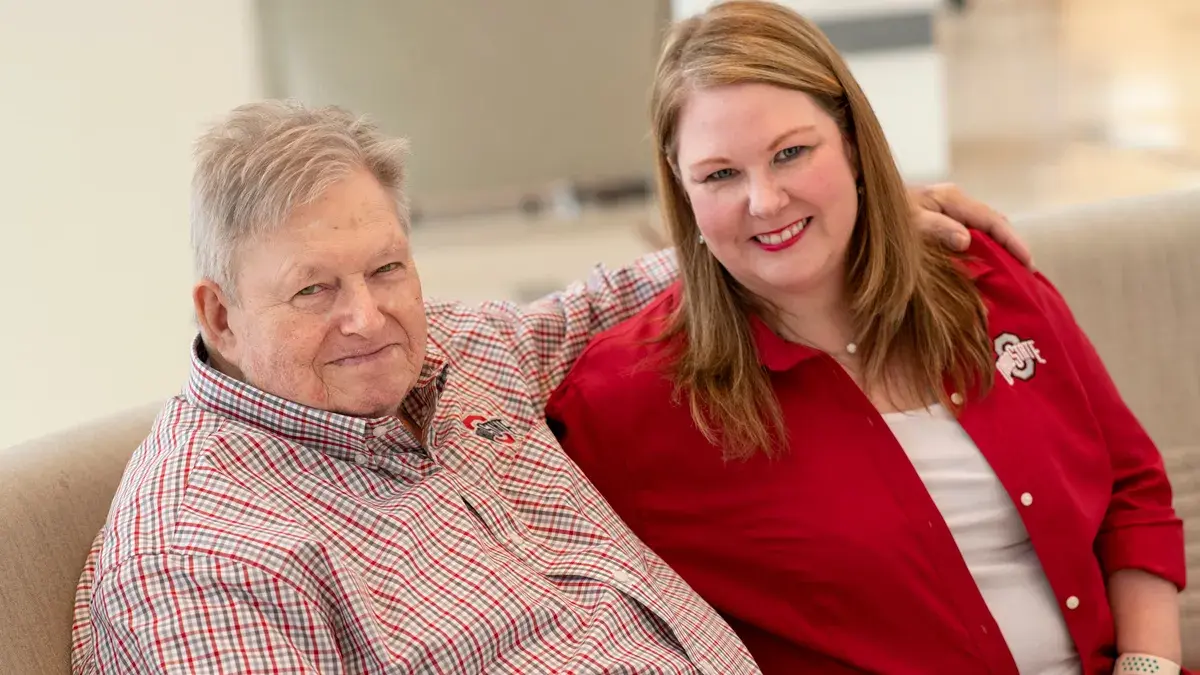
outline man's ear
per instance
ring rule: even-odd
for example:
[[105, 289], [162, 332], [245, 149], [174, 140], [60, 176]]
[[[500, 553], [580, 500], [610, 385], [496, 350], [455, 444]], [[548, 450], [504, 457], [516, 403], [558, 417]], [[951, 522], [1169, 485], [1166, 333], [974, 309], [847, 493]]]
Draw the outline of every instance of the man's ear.
[[206, 278], [197, 283], [193, 290], [193, 299], [196, 317], [204, 344], [210, 350], [228, 359], [233, 358], [238, 346], [238, 338], [229, 321], [230, 300], [218, 284]]

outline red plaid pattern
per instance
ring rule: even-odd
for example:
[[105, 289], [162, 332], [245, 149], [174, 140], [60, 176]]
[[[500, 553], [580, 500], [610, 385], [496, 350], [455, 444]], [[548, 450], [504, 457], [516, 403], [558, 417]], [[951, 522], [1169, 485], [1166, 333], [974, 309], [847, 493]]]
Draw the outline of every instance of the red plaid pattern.
[[589, 280], [526, 308], [497, 302], [479, 308], [429, 302], [430, 354], [405, 408], [428, 428], [426, 439], [416, 439], [396, 418], [362, 419], [306, 408], [225, 377], [208, 367], [198, 342], [186, 390], [166, 405], [147, 440], [134, 453], [79, 584], [74, 629], [73, 671], [86, 674], [189, 673], [758, 673], [736, 635], [674, 572], [637, 540], [560, 449], [543, 420], [544, 403], [592, 335], [633, 314], [674, 279], [674, 258], [664, 251], [615, 272], [599, 271]]

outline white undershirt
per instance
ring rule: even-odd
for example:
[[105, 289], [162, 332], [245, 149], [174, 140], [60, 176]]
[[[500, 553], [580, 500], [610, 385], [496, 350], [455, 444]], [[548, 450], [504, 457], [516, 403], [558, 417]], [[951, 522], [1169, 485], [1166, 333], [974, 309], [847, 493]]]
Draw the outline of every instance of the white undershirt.
[[1060, 609], [1014, 504], [977, 446], [949, 412], [938, 404], [927, 410], [882, 415], [909, 458], [947, 524], [967, 564], [1023, 675], [1077, 675], [1082, 668]]

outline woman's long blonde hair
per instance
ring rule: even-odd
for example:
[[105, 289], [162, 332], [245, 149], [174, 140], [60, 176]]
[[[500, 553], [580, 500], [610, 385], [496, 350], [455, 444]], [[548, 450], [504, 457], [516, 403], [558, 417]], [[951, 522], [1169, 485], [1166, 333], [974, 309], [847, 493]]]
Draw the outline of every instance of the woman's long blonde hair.
[[991, 359], [984, 307], [978, 292], [954, 259], [913, 227], [906, 190], [877, 117], [838, 52], [812, 23], [791, 10], [770, 2], [732, 0], [672, 26], [659, 59], [651, 105], [656, 154], [656, 171], [662, 209], [681, 267], [684, 301], [663, 338], [682, 337], [682, 349], [672, 367], [676, 391], [686, 396], [697, 427], [730, 458], [747, 458], [761, 451], [771, 455], [787, 446], [784, 422], [766, 370], [760, 365], [747, 316], [767, 309], [729, 275], [704, 247], [676, 165], [676, 132], [680, 111], [689, 93], [697, 89], [744, 83], [763, 83], [806, 93], [836, 121], [845, 139], [861, 190], [858, 217], [847, 251], [846, 282], [863, 378], [868, 383], [904, 382], [907, 393], [925, 401], [935, 398], [952, 410], [945, 388], [980, 395], [992, 385]]

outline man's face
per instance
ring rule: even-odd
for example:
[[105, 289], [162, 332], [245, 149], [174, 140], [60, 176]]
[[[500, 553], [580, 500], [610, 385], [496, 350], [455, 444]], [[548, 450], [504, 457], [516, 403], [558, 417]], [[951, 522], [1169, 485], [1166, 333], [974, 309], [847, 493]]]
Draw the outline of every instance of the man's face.
[[371, 417], [393, 415], [419, 376], [426, 350], [427, 326], [420, 282], [394, 201], [368, 171], [353, 174], [327, 190], [319, 200], [293, 213], [283, 227], [242, 247], [236, 256], [237, 300], [223, 303], [226, 319], [214, 336], [204, 335], [210, 347], [247, 383], [267, 392], [307, 406], [349, 415]]

